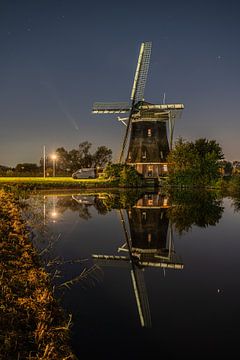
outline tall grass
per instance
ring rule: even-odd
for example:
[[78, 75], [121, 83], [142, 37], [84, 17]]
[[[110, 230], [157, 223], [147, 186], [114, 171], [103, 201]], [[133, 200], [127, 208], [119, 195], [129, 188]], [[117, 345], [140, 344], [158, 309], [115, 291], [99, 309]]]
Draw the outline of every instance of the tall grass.
[[12, 194], [0, 190], [0, 308], [0, 359], [27, 359], [31, 360], [40, 359], [47, 360], [54, 359], [73, 359], [75, 358], [68, 344], [69, 338], [69, 331], [71, 323], [71, 318], [67, 318], [55, 298], [51, 286], [49, 277], [39, 262], [37, 254], [32, 245], [29, 239], [29, 234], [25, 224], [21, 217], [18, 204], [14, 199]]

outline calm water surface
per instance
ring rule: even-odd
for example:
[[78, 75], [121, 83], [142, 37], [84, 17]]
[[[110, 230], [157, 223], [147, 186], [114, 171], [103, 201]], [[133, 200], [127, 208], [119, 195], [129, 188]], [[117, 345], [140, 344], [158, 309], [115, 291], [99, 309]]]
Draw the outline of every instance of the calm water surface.
[[72, 337], [72, 347], [79, 358], [89, 358], [93, 355], [101, 359], [112, 359], [117, 358], [136, 359], [145, 354], [149, 358], [159, 358], [163, 355], [187, 356], [233, 354], [238, 347], [240, 331], [240, 215], [236, 201], [230, 198], [218, 199], [213, 193], [191, 194], [180, 193], [169, 195], [158, 193], [107, 193], [43, 194], [33, 195], [28, 201], [29, 207], [24, 210], [30, 224], [34, 229], [35, 236], [33, 240], [55, 277], [53, 281], [61, 288], [56, 293], [61, 297], [62, 305], [73, 317]]

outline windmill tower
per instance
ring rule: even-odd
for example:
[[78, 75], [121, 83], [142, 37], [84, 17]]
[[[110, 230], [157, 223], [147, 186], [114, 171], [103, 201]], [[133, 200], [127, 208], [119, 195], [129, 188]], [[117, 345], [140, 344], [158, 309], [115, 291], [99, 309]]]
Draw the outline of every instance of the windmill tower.
[[[131, 95], [131, 103], [120, 102], [108, 103], [94, 103], [92, 112], [95, 114], [119, 114], [128, 113], [127, 118], [119, 118], [126, 126], [126, 130], [124, 135], [119, 162], [126, 162], [127, 164], [134, 165], [137, 171], [142, 174], [146, 178], [158, 178], [165, 175], [168, 171], [167, 166], [167, 155], [172, 147], [175, 119], [180, 116], [184, 106], [183, 104], [152, 104], [144, 100], [144, 93], [150, 60], [152, 42], [143, 42], [141, 46], [136, 70]], [[128, 143], [128, 151], [126, 149]], [[126, 157], [124, 155], [126, 151]]]

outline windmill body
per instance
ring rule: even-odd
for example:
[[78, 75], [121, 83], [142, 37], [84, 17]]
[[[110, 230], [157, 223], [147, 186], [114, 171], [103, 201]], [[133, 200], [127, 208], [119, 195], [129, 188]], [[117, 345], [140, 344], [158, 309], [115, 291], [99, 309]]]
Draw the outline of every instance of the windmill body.
[[[140, 50], [131, 96], [131, 104], [122, 102], [120, 103], [95, 103], [93, 106], [93, 113], [98, 114], [121, 114], [128, 113], [128, 117], [123, 119], [119, 118], [126, 125], [126, 129], [122, 145], [119, 161], [135, 166], [137, 171], [147, 178], [158, 178], [168, 173], [167, 160], [167, 156], [172, 146], [173, 134], [175, 119], [180, 116], [184, 106], [183, 104], [154, 104], [144, 101], [144, 92], [150, 60], [151, 50], [151, 42], [146, 42], [141, 44]], [[128, 150], [126, 150], [128, 144]]]

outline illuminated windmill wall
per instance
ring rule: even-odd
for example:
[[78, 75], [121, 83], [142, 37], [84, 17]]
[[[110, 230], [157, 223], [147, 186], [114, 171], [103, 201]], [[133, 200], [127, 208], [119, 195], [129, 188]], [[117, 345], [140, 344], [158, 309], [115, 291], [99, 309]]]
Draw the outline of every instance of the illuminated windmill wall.
[[[128, 113], [127, 118], [119, 118], [126, 126], [126, 130], [124, 136], [119, 161], [135, 166], [138, 172], [149, 178], [157, 178], [167, 173], [167, 156], [172, 146], [175, 119], [180, 116], [184, 106], [183, 104], [152, 104], [144, 101], [144, 93], [150, 60], [151, 50], [151, 42], [146, 42], [141, 45], [131, 96], [131, 104], [122, 102], [108, 103], [94, 103], [92, 112], [96, 114], [107, 114], [111, 113], [116, 114]], [[128, 143], [128, 148], [126, 157], [124, 156], [126, 149]]]

